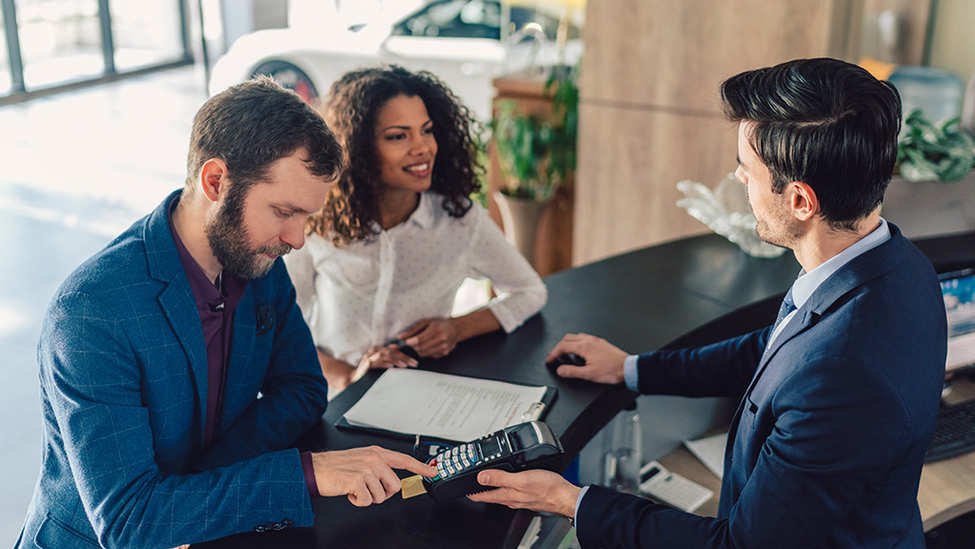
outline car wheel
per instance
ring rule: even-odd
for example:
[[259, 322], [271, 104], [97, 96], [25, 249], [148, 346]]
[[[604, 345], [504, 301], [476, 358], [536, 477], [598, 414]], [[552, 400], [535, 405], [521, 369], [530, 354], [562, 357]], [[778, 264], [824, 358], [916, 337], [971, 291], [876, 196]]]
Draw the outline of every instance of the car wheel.
[[306, 73], [292, 63], [280, 60], [270, 60], [263, 62], [252, 71], [251, 78], [260, 75], [267, 75], [283, 87], [294, 91], [307, 103], [312, 104], [318, 97], [318, 93], [313, 83]]

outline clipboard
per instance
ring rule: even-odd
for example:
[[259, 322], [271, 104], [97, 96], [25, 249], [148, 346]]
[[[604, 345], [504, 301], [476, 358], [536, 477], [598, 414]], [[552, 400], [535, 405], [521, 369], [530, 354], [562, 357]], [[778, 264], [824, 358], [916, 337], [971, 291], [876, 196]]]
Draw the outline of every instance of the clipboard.
[[[527, 421], [543, 419], [558, 395], [557, 388], [545, 385], [535, 385], [452, 375], [427, 372], [435, 376], [443, 376], [473, 384], [489, 384], [517, 389], [526, 387], [544, 389], [541, 400], [532, 402], [523, 410], [518, 418], [511, 418], [507, 423], [499, 428]], [[483, 432], [471, 432], [469, 438], [443, 436], [431, 431], [427, 431], [421, 427], [409, 431], [388, 429], [371, 425], [364, 425], [350, 422], [344, 413], [334, 424], [337, 429], [365, 432], [391, 438], [403, 440], [414, 440], [418, 435], [425, 438], [457, 443], [472, 440], [496, 430], [492, 427]], [[365, 399], [370, 393], [372, 386], [360, 400]], [[393, 415], [398, 413], [395, 408], [388, 412]], [[421, 370], [409, 370], [413, 372], [425, 372]], [[380, 383], [377, 379], [373, 387]]]

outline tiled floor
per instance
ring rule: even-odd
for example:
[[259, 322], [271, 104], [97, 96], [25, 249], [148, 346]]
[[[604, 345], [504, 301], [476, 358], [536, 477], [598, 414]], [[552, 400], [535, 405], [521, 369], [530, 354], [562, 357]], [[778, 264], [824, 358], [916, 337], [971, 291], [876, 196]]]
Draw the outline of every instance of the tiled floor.
[[0, 107], [0, 257], [5, 258], [0, 273], [0, 547], [11, 547], [16, 539], [40, 468], [40, 412], [35, 351], [43, 312], [58, 285], [74, 268], [130, 224], [153, 208], [168, 192], [182, 185], [192, 117], [206, 98], [202, 74], [191, 66], [20, 104]]

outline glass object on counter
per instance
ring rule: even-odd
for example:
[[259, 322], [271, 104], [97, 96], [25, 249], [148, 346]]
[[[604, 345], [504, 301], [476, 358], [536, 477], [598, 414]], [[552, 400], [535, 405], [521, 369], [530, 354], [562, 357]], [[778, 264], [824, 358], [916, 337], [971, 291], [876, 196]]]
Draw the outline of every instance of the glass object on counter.
[[900, 66], [889, 76], [888, 81], [895, 86], [900, 93], [905, 116], [916, 109], [922, 110], [932, 122], [936, 124], [944, 122], [960, 114], [964, 84], [958, 76], [946, 70], [925, 66]]

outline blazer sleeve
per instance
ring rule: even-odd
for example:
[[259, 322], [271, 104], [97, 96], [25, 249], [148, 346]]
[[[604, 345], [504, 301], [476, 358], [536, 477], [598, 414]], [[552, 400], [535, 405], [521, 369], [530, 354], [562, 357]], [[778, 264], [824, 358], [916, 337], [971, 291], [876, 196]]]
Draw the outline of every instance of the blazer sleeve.
[[74, 481], [89, 519], [101, 544], [106, 547], [169, 547], [229, 536], [272, 521], [287, 521], [296, 526], [311, 526], [314, 518], [297, 450], [282, 450], [200, 473], [163, 476], [155, 460], [153, 434], [149, 420], [149, 411], [142, 401], [143, 372], [138, 365], [127, 330], [105, 303], [83, 292], [64, 293], [52, 303], [42, 336], [45, 345], [40, 351], [42, 388], [50, 403]]
[[481, 207], [475, 205], [468, 214], [474, 216], [475, 227], [472, 249], [477, 251], [472, 255], [471, 276], [489, 279], [499, 294], [486, 305], [492, 312], [506, 333], [511, 333], [542, 308], [547, 300], [547, 289], [540, 277], [527, 260], [507, 241], [499, 228]]
[[[889, 480], [892, 464], [923, 455], [927, 439], [918, 442], [916, 432], [926, 429], [913, 418], [892, 386], [850, 357], [822, 355], [809, 360], [805, 375], [793, 375], [774, 398], [773, 406], [778, 419], [727, 519], [698, 517], [640, 498], [615, 493], [599, 487], [591, 487], [581, 501], [577, 521], [582, 547], [633, 548], [643, 547], [758, 548], [788, 547], [795, 549], [821, 547], [828, 536], [854, 513], [865, 491]], [[896, 532], [912, 517], [896, 516], [888, 520], [897, 523]], [[742, 416], [741, 430], [749, 428], [750, 417]], [[880, 421], [892, 428], [875, 428]]]
[[309, 330], [294, 299], [295, 293], [284, 265], [279, 261], [270, 274], [267, 286], [272, 289], [274, 298], [273, 345], [261, 388], [261, 398], [255, 400], [252, 395], [238, 395], [249, 400], [249, 407], [226, 431], [222, 432], [217, 443], [207, 453], [199, 463], [199, 469], [212, 469], [286, 448], [321, 419], [327, 405], [327, 383], [322, 373]]
[[639, 355], [637, 365], [639, 392], [643, 394], [662, 394], [694, 397], [707, 396], [741, 396], [747, 388], [760, 361], [772, 326], [699, 348], [656, 351]]

